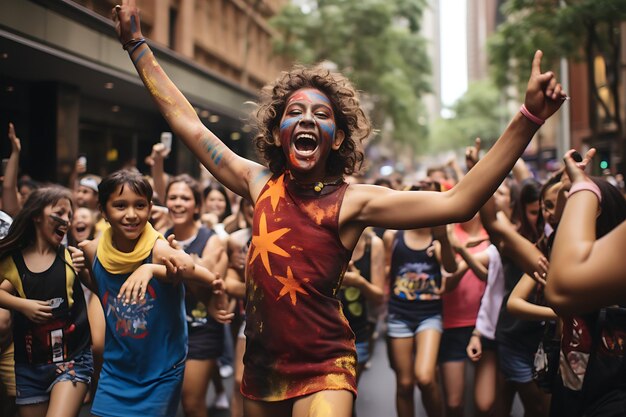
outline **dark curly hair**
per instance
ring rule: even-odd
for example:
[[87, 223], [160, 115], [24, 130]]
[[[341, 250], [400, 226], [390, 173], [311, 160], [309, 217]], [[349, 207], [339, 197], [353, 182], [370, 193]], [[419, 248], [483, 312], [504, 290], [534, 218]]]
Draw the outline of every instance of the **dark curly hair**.
[[254, 118], [257, 125], [257, 134], [254, 139], [254, 143], [259, 154], [267, 163], [271, 171], [276, 174], [284, 171], [286, 167], [286, 158], [281, 147], [275, 146], [272, 133], [274, 129], [279, 127], [288, 98], [299, 89], [308, 88], [315, 88], [324, 93], [331, 101], [338, 130], [342, 130], [345, 134], [345, 139], [338, 150], [331, 152], [327, 161], [326, 171], [329, 176], [349, 175], [360, 170], [364, 155], [361, 149], [361, 142], [368, 137], [371, 131], [371, 124], [362, 109], [355, 89], [349, 81], [341, 74], [333, 73], [319, 65], [311, 68], [298, 65], [287, 72], [283, 72], [274, 83], [262, 88], [259, 106], [255, 113]]

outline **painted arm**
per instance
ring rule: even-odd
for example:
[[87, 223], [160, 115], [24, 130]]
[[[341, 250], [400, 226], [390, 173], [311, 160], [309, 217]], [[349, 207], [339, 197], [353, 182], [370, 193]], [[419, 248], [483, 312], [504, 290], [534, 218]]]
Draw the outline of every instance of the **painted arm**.
[[[203, 125], [192, 106], [159, 65], [147, 44], [143, 43], [135, 47], [128, 48], [129, 54], [138, 73], [149, 93], [176, 136], [180, 138], [205, 167], [215, 176], [218, 181], [239, 195], [254, 201], [269, 178], [271, 172], [261, 165], [240, 157], [230, 150], [222, 141]], [[112, 10], [119, 39], [123, 45], [138, 39], [143, 39], [138, 11], [135, 0], [125, 0], [123, 5]]]
[[[589, 191], [580, 191], [569, 196], [555, 239], [551, 256], [551, 267], [548, 275], [546, 293], [548, 301], [559, 314], [568, 315], [585, 313], [609, 305], [623, 303], [626, 298], [626, 257], [623, 252], [626, 245], [626, 222], [623, 222], [609, 233], [596, 241], [596, 218], [599, 207], [598, 197]], [[582, 170], [577, 168], [569, 151], [565, 159], [568, 174], [573, 184], [590, 182]]]
[[19, 202], [17, 184], [19, 165], [19, 161], [21, 149], [21, 141], [16, 135], [14, 125], [9, 122], [9, 127], [8, 136], [11, 143], [11, 154], [8, 161], [4, 175], [2, 197], [2, 210], [12, 217], [15, 217], [21, 209], [21, 206]]
[[[349, 201], [348, 207], [341, 210], [346, 222], [354, 221], [365, 226], [370, 225], [395, 229], [413, 229], [469, 220], [492, 195], [516, 162], [539, 127], [524, 116], [518, 112], [497, 142], [481, 161], [477, 163], [453, 189], [443, 193], [416, 191], [397, 191], [369, 185], [357, 185], [349, 187], [344, 204]], [[557, 82], [552, 72], [541, 73], [540, 65], [542, 55], [541, 51], [537, 51], [533, 59], [532, 70], [525, 97], [525, 106], [534, 115], [545, 120], [558, 110], [566, 96]]]
[[514, 315], [523, 320], [533, 320], [537, 321], [542, 320], [548, 320], [557, 319], [558, 317], [552, 308], [544, 306], [539, 306], [528, 301], [528, 300], [535, 289], [537, 284], [535, 280], [528, 275], [524, 274], [513, 290], [507, 302], [507, 309]]

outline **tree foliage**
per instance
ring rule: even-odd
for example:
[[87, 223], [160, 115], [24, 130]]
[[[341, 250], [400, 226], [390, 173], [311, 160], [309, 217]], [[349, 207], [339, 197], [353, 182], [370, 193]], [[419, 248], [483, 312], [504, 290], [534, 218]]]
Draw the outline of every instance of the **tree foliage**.
[[429, 151], [439, 151], [462, 148], [471, 145], [476, 137], [480, 137], [486, 144], [493, 143], [499, 136], [503, 128], [502, 124], [507, 118], [506, 110], [501, 103], [502, 98], [498, 89], [488, 80], [471, 83], [466, 92], [451, 108], [454, 113], [454, 117], [449, 119], [439, 119], [434, 122], [430, 131], [429, 144]]
[[513, 84], [524, 85], [527, 81], [531, 62], [534, 51], [541, 48], [544, 53], [544, 68], [558, 68], [558, 59], [562, 57], [573, 59], [586, 59], [588, 44], [592, 41], [596, 50], [606, 58], [607, 63], [612, 62], [613, 46], [617, 42], [619, 22], [626, 20], [626, 1], [622, 0], [507, 0], [501, 9], [507, 20], [499, 26], [497, 31], [491, 38], [489, 44], [489, 53], [496, 85], [502, 87]]
[[320, 0], [307, 2], [307, 8], [289, 3], [270, 21], [279, 33], [274, 48], [279, 54], [308, 65], [329, 60], [361, 90], [366, 92], [366, 100], [371, 103], [370, 115], [376, 128], [380, 128], [388, 119], [393, 122], [393, 138], [408, 143], [415, 143], [426, 136], [426, 127], [418, 124], [418, 116], [424, 112], [420, 97], [431, 90], [429, 75], [431, 71], [426, 42], [419, 32], [426, 0]]

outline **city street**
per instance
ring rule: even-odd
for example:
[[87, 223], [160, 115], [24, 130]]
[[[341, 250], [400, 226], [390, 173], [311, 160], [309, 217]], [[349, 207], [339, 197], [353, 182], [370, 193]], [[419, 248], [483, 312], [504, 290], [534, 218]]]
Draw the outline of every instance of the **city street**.
[[[370, 369], [366, 370], [359, 385], [359, 394], [356, 404], [357, 417], [392, 417], [396, 415], [394, 402], [395, 392], [395, 381], [393, 372], [389, 367], [384, 339], [379, 339], [373, 354]], [[416, 417], [426, 417], [426, 413], [422, 407], [419, 390], [415, 390]], [[212, 407], [209, 411], [209, 417], [230, 417], [229, 410], [217, 410]], [[510, 417], [519, 417], [523, 416], [523, 410], [517, 398]], [[466, 416], [472, 416], [471, 397], [466, 396]], [[207, 394], [207, 404], [212, 404], [214, 396], [212, 387]], [[232, 377], [225, 379], [226, 390], [232, 390]], [[90, 416], [88, 407], [84, 407], [79, 417], [86, 417]], [[176, 417], [184, 417], [181, 408]], [[466, 380], [471, 381], [472, 376], [470, 372]]]

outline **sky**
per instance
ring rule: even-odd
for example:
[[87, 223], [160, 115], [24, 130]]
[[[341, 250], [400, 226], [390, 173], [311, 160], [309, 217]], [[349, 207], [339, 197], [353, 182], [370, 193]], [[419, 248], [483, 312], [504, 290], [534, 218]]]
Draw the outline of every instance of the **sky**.
[[467, 5], [466, 0], [440, 0], [441, 62], [441, 81], [442, 83], [441, 96], [443, 106], [450, 106], [466, 91], [468, 82], [467, 77], [466, 12]]

